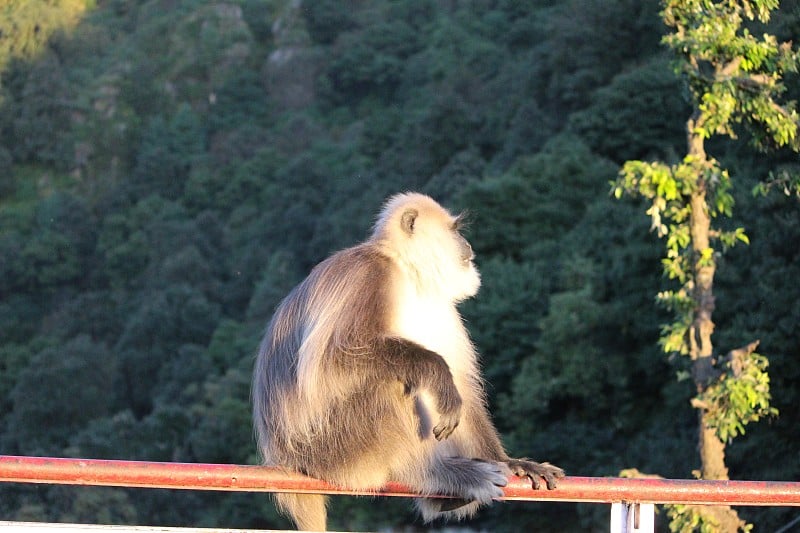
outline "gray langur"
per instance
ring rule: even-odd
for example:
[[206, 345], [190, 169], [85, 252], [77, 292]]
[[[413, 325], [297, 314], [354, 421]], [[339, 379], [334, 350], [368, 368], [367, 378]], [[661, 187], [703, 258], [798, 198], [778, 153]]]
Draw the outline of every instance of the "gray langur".
[[[391, 481], [403, 483], [423, 496], [447, 495], [453, 498], [419, 498], [416, 503], [424, 519], [469, 517], [481, 505], [501, 496], [509, 474], [529, 477], [537, 490], [542, 478], [551, 489], [565, 473], [553, 465], [508, 457], [488, 413], [476, 352], [455, 304], [476, 294], [481, 283], [470, 244], [459, 233], [460, 221], [429, 197], [415, 192], [391, 196], [380, 213], [371, 236], [363, 243], [341, 251], [324, 260], [281, 302], [267, 328], [256, 359], [253, 381], [254, 424], [260, 451], [266, 464], [283, 467], [351, 489], [377, 490]], [[326, 497], [319, 494], [275, 494], [279, 508], [290, 515], [300, 529], [324, 530], [326, 526]]]

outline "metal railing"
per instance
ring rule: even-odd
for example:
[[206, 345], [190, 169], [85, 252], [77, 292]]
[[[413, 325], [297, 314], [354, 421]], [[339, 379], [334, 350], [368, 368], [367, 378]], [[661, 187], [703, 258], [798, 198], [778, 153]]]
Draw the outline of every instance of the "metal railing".
[[[220, 464], [176, 463], [38, 457], [0, 456], [0, 482], [154, 488], [225, 491], [318, 493], [323, 494], [414, 497], [419, 495], [400, 484], [392, 483], [377, 491], [353, 491], [295, 473], [272, 467]], [[683, 480], [642, 478], [565, 477], [556, 490], [534, 490], [526, 479], [512, 477], [504, 490], [504, 500], [523, 501], [551, 501], [612, 504], [611, 524], [612, 532], [653, 531], [653, 504], [735, 505], [740, 506], [800, 506], [800, 482]]]

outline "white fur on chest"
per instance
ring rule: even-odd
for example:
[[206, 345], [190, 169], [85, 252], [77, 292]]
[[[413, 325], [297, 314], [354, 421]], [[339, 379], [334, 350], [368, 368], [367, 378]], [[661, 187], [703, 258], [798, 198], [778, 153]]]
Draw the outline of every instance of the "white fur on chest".
[[392, 322], [392, 333], [415, 342], [440, 355], [444, 358], [457, 382], [473, 372], [475, 365], [475, 356], [473, 347], [460, 316], [453, 303], [443, 299], [420, 296], [412, 289], [401, 292]]

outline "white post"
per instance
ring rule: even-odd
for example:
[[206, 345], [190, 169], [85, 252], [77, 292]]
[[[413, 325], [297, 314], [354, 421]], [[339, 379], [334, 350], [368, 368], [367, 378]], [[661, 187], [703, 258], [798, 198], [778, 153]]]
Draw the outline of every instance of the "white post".
[[613, 503], [611, 508], [610, 533], [654, 533], [654, 504], [650, 503], [646, 504], [632, 503]]

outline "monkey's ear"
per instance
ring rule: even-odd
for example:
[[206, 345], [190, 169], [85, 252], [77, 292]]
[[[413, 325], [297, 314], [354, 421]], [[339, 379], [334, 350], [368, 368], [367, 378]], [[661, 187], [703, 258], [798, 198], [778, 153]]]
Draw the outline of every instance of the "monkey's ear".
[[401, 226], [404, 231], [409, 235], [413, 234], [415, 222], [419, 214], [416, 209], [410, 208], [405, 211], [402, 215], [401, 220]]

